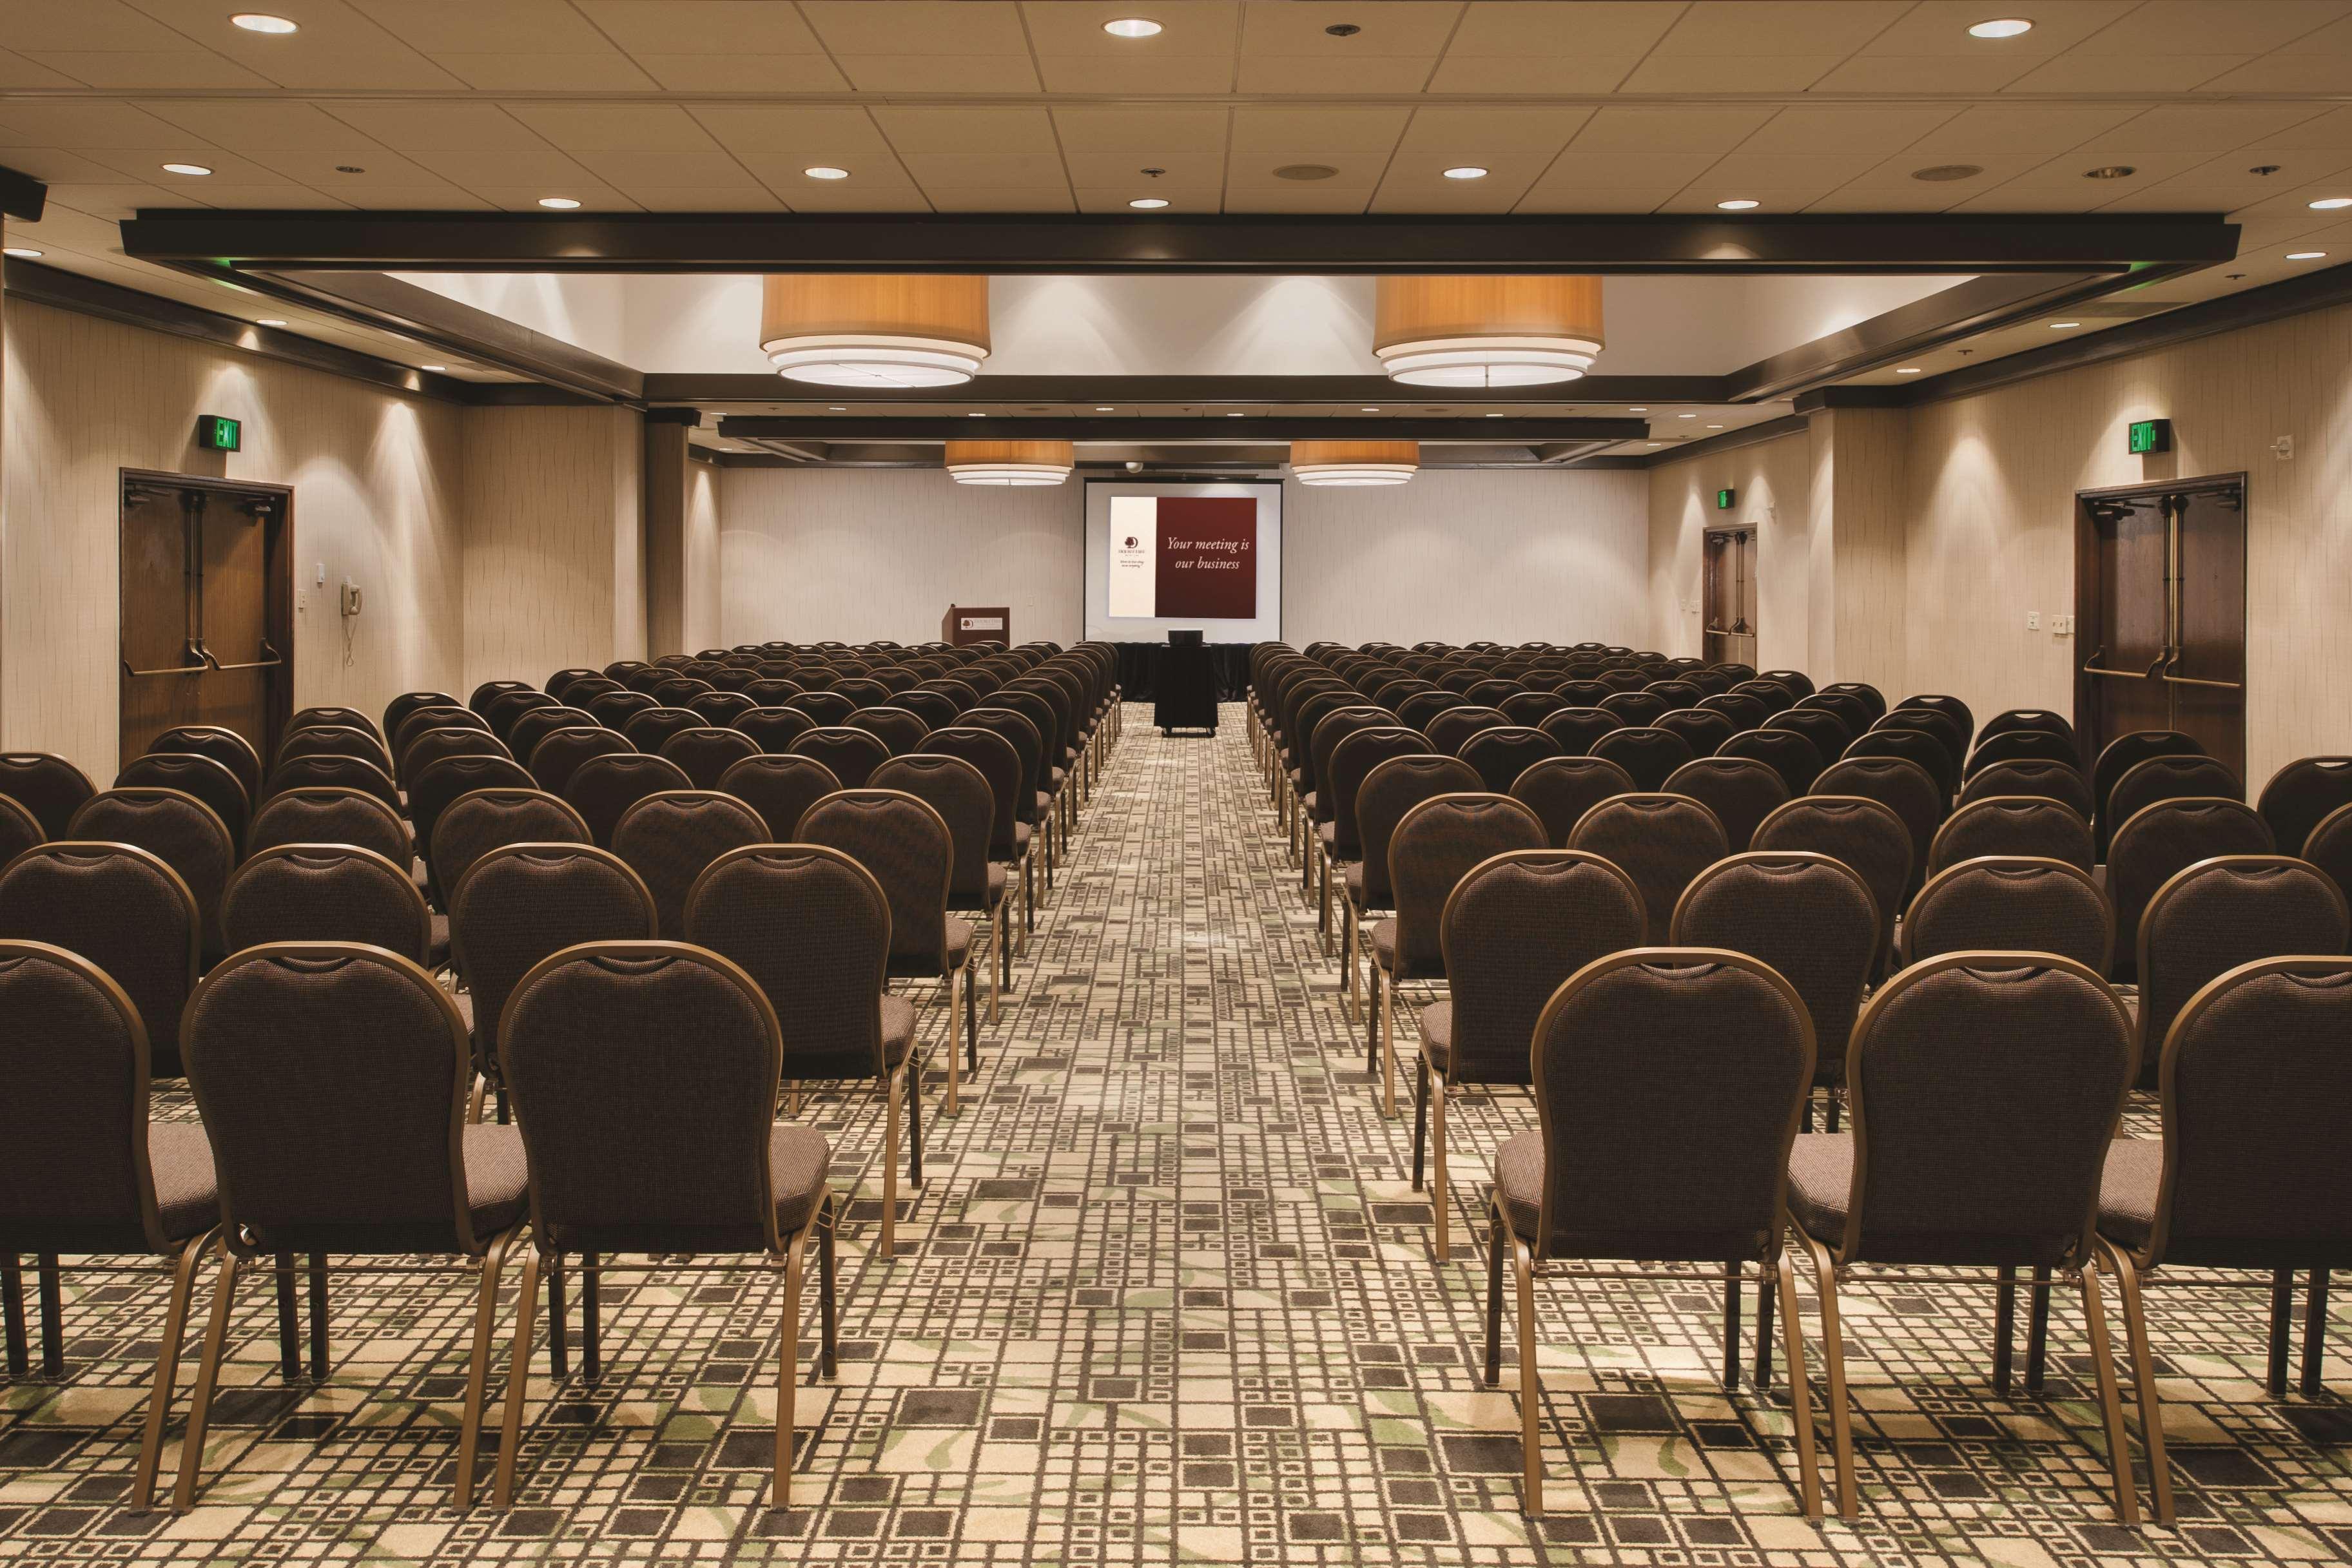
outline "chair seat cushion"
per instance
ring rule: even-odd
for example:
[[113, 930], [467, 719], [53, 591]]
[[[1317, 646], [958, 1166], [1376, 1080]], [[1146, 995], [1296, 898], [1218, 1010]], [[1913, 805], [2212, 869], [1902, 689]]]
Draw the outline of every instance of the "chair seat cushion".
[[1381, 921], [1371, 926], [1369, 933], [1371, 948], [1376, 963], [1384, 970], [1393, 971], [1396, 956], [1396, 920], [1389, 919]]
[[429, 915], [430, 925], [427, 969], [436, 972], [449, 967], [451, 950], [449, 917], [445, 913], [434, 912]]
[[1434, 1002], [1420, 1009], [1417, 1015], [1423, 1053], [1435, 1071], [1443, 1074], [1450, 1071], [1451, 1046], [1452, 1003], [1449, 999]]
[[955, 916], [949, 916], [944, 919], [945, 942], [948, 967], [951, 969], [961, 966], [968, 960], [973, 938], [973, 926], [971, 922]]
[[463, 1149], [471, 1224], [478, 1245], [520, 1221], [528, 1207], [527, 1165], [520, 1131], [517, 1125], [485, 1123], [463, 1126]]
[[2160, 1139], [2118, 1139], [2112, 1143], [2104, 1162], [2098, 1207], [2097, 1229], [2102, 1235], [2136, 1253], [2145, 1249], [2152, 1234], [2163, 1166], [2163, 1145]]
[[219, 1222], [216, 1178], [209, 1138], [199, 1122], [151, 1122], [148, 1130], [148, 1151], [163, 1238], [175, 1242], [198, 1236]]
[[884, 1060], [889, 1068], [895, 1069], [907, 1060], [916, 1033], [918, 1019], [917, 1009], [909, 999], [886, 992], [880, 999], [880, 1030]]
[[787, 1240], [809, 1222], [824, 1196], [830, 1155], [827, 1141], [821, 1134], [806, 1127], [780, 1124], [772, 1128], [770, 1142], [772, 1181], [779, 1233]]
[[1515, 1233], [1532, 1241], [1537, 1238], [1540, 1220], [1540, 1203], [1546, 1168], [1545, 1150], [1541, 1132], [1530, 1131], [1511, 1137], [1499, 1147], [1494, 1166], [1496, 1185]]
[[1841, 1245], [1845, 1235], [1855, 1151], [1852, 1137], [1845, 1134], [1801, 1134], [1795, 1139], [1790, 1156], [1787, 1201], [1791, 1215], [1807, 1234], [1833, 1249]]
[[1344, 866], [1342, 873], [1342, 889], [1350, 903], [1360, 909], [1364, 905], [1366, 872], [1363, 864], [1360, 862]]

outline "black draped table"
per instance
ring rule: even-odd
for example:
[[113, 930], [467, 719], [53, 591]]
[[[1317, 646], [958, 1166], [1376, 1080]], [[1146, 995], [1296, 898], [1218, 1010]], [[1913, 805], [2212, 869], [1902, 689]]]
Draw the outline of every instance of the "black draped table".
[[[1114, 643], [1118, 664], [1118, 680], [1128, 702], [1153, 701], [1158, 695], [1159, 673], [1171, 651], [1166, 642]], [[1219, 702], [1243, 701], [1247, 689], [1250, 643], [1209, 644], [1202, 650], [1208, 656]]]

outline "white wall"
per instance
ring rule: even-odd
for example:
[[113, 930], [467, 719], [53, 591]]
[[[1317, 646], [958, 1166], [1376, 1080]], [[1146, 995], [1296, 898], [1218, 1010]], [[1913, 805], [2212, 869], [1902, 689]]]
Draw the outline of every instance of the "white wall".
[[[1748, 526], [1757, 533], [1757, 668], [1807, 668], [1810, 653], [1810, 465], [1807, 434], [1801, 431], [1769, 441], [1665, 464], [1649, 471], [1649, 612], [1656, 640], [1649, 644], [1672, 656], [1704, 656], [1703, 614], [1689, 608], [1704, 595], [1704, 533], [1710, 528]], [[1716, 494], [1725, 487], [1735, 491], [1735, 507], [1718, 510]]]

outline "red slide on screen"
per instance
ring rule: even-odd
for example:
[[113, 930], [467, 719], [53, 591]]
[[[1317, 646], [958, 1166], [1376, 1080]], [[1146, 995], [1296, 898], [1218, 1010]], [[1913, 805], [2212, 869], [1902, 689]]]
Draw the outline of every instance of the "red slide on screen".
[[1156, 564], [1156, 612], [1160, 618], [1248, 620], [1255, 616], [1257, 500], [1250, 497], [1160, 497], [1156, 507], [1160, 542]]

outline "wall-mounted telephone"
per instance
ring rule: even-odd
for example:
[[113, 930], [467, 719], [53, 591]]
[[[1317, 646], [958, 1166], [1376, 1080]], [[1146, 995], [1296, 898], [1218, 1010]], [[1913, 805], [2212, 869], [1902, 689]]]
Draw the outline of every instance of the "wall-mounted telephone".
[[345, 579], [340, 589], [340, 611], [341, 615], [348, 618], [358, 615], [361, 612], [362, 601], [362, 591], [356, 583]]

